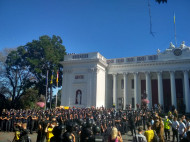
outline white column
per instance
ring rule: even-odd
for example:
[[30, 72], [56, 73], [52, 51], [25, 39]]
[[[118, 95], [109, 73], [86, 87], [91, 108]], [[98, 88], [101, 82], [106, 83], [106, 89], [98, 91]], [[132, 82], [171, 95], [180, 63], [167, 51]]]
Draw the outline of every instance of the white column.
[[124, 107], [124, 111], [126, 109], [127, 99], [128, 101], [127, 92], [128, 92], [127, 89], [127, 85], [128, 77], [127, 73], [125, 73], [123, 74], [124, 80], [124, 95], [123, 93], [124, 99], [124, 105], [123, 103]]
[[170, 74], [170, 79], [171, 89], [171, 93], [172, 105], [176, 106], [174, 107], [177, 108], [176, 99], [176, 93], [175, 80], [175, 75], [174, 71], [171, 71]]
[[134, 101], [135, 109], [137, 109], [136, 105], [138, 102], [138, 73], [134, 73]]
[[152, 98], [151, 85], [150, 72], [146, 72], [145, 74], [146, 78], [146, 92], [148, 99], [150, 103], [149, 104], [149, 108], [152, 108]]
[[164, 105], [163, 94], [163, 85], [162, 76], [162, 72], [157, 72], [158, 84], [158, 102], [162, 107]]
[[117, 109], [117, 75], [115, 74], [113, 74], [113, 105], [115, 105], [115, 109]]
[[184, 82], [185, 92], [184, 101], [186, 108], [186, 112], [189, 113], [190, 112], [190, 108], [189, 101], [190, 100], [189, 93], [190, 95], [189, 88], [189, 78], [188, 71], [184, 71]]

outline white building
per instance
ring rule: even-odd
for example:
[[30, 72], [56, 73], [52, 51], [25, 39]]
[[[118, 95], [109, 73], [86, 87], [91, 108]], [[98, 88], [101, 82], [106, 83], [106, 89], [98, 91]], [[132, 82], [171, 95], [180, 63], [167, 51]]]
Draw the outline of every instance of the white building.
[[62, 64], [64, 68], [62, 87], [62, 96], [61, 105], [73, 107], [90, 107], [92, 106], [99, 107], [103, 106], [108, 108], [114, 105], [118, 108], [131, 104], [135, 109], [137, 104], [141, 104], [141, 96], [145, 91], [150, 102], [149, 106], [151, 107], [156, 104], [159, 104], [167, 109], [173, 105], [178, 108], [185, 104], [186, 108], [186, 112], [190, 112], [190, 78], [189, 80], [190, 72], [190, 47], [187, 47], [183, 41], [180, 47], [175, 47], [171, 42], [169, 48], [162, 52], [158, 49], [156, 55], [141, 56], [112, 59], [107, 59], [97, 52], [82, 54], [75, 54], [65, 55], [64, 60]]

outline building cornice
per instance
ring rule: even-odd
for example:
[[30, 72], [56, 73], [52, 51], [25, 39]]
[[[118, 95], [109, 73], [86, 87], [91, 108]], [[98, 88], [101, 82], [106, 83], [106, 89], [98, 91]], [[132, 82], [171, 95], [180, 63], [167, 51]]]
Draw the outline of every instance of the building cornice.
[[148, 66], [152, 66], [150, 67], [154, 66], [163, 65], [161, 66], [165, 65], [180, 64], [190, 64], [190, 59], [186, 59], [182, 60], [178, 60], [164, 61], [147, 62], [139, 63], [124, 64], [114, 64], [108, 65], [108, 68], [120, 68], [135, 67], [139, 67], [144, 66], [142, 67]]
[[99, 64], [106, 68], [108, 65], [107, 63], [100, 59], [88, 59], [84, 60], [74, 60], [64, 61], [60, 62], [63, 66], [66, 65], [72, 65], [81, 64], [94, 63]]

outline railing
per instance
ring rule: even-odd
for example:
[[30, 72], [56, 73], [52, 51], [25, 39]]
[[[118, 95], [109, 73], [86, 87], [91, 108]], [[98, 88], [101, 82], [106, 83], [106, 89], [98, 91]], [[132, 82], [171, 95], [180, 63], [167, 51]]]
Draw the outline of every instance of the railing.
[[154, 61], [158, 59], [158, 55], [150, 55], [148, 56], [142, 56], [134, 57], [124, 58], [110, 59], [107, 60], [107, 64], [111, 64], [118, 63], [118, 64], [123, 63], [130, 63], [141, 62], [145, 62]]

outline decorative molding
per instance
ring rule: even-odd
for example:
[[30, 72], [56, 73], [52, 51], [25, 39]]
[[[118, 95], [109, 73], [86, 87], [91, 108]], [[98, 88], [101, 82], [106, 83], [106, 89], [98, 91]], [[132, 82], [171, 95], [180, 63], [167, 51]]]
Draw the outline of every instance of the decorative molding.
[[98, 73], [100, 69], [101, 68], [95, 67], [93, 68], [89, 68], [88, 71], [90, 73], [94, 73], [92, 72]]
[[74, 71], [71, 69], [63, 69], [63, 74], [68, 73], [72, 73]]
[[182, 60], [178, 61], [180, 60], [176, 61], [178, 60], [174, 61], [165, 61], [153, 62], [149, 63], [151, 62], [147, 63], [149, 62], [145, 63], [139, 63], [127, 64], [117, 65], [115, 64], [109, 65], [109, 68], [120, 68], [135, 67], [139, 67], [143, 66], [143, 67], [147, 66], [151, 66], [152, 68], [152, 66], [165, 65], [170, 65], [175, 64], [173, 65], [178, 64], [190, 64], [190, 60], [188, 59], [184, 59], [186, 60]]

